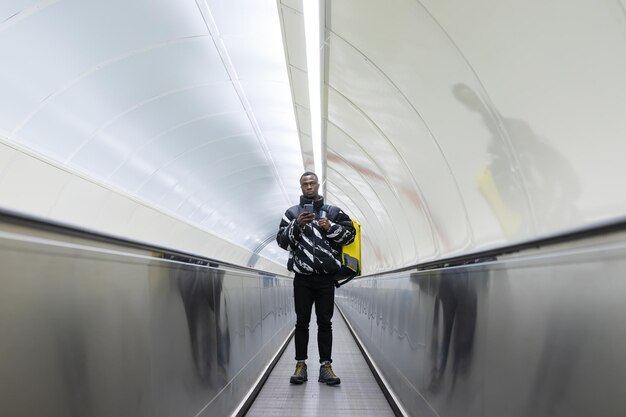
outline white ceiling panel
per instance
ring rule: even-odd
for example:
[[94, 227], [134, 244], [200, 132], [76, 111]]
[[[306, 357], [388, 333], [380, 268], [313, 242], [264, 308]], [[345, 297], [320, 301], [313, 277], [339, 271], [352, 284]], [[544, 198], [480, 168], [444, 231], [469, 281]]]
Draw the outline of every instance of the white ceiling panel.
[[[394, 248], [415, 245], [419, 262], [571, 230], [604, 219], [618, 219], [626, 215], [623, 193], [613, 191], [624, 188], [625, 175], [618, 173], [624, 151], [626, 71], [626, 17], [622, 5], [615, 1], [539, 2], [481, 0], [477, 2], [393, 0], [387, 3], [374, 0], [326, 1], [328, 118], [327, 134], [329, 179], [340, 171], [345, 179], [372, 169], [386, 181], [368, 181], [387, 208], [393, 227], [407, 226], [413, 232], [404, 234], [394, 232]], [[363, 240], [374, 271], [388, 265], [386, 240], [375, 234], [375, 239]], [[362, 191], [337, 181], [332, 196], [340, 201]], [[393, 260], [394, 266], [403, 266], [414, 261], [402, 255], [400, 262]], [[371, 213], [365, 213], [364, 231], [370, 230]], [[344, 147], [346, 140], [358, 144], [358, 148]], [[392, 196], [379, 190], [385, 186], [394, 191]], [[365, 149], [370, 163], [362, 158]]]
[[13, 99], [13, 105], [0, 108], [2, 126], [10, 126], [12, 131], [20, 126], [30, 114], [44, 101], [88, 73], [112, 62], [143, 51], [194, 36], [205, 36], [206, 32], [196, 6], [191, 1], [180, 4], [167, 1], [148, 2], [144, 1], [130, 2], [118, 1], [100, 2], [94, 1], [67, 0], [50, 3], [23, 18], [18, 15], [3, 24], [4, 29], [0, 37], [0, 48], [4, 62], [11, 62], [10, 66], [4, 65], [0, 67], [0, 91]]
[[279, 7], [281, 28], [282, 27], [288, 71], [292, 93], [292, 98], [300, 140], [300, 145], [302, 152], [302, 160], [304, 167], [308, 172], [314, 170], [311, 131], [311, 125], [309, 105], [307, 64], [303, 9], [301, 0], [281, 1]]
[[[46, 100], [28, 118], [25, 125], [14, 133], [20, 142], [71, 161], [73, 156], [101, 127], [128, 110], [169, 92], [209, 83], [222, 83], [228, 81], [228, 76], [221, 66], [219, 55], [214, 50], [210, 38], [203, 37], [190, 39], [179, 43], [149, 50], [137, 55], [132, 55], [99, 68], [62, 89]], [[222, 89], [226, 103], [233, 102], [231, 97], [235, 92], [231, 89]], [[63, 139], [52, 141], [48, 139], [50, 134]], [[119, 83], [134, 81], [121, 88]], [[207, 72], [200, 69], [204, 66], [212, 69]], [[220, 96], [214, 96], [213, 100], [220, 102]]]
[[0, 22], [4, 22], [10, 19], [23, 17], [32, 12], [33, 6], [34, 6], [41, 2], [38, 0], [3, 0], [3, 6], [0, 10]]
[[[191, 87], [186, 89], [171, 91], [147, 100], [133, 106], [108, 120], [93, 130], [70, 157], [67, 163], [83, 170], [88, 170], [108, 178], [117, 173], [127, 160], [135, 156], [142, 157], [143, 151], [165, 136], [171, 138], [176, 131], [187, 134], [190, 125], [206, 129], [214, 122], [220, 122], [216, 130], [223, 129], [222, 123], [229, 119], [235, 119], [243, 125], [239, 130], [251, 131], [240, 103], [230, 83], [219, 83]], [[212, 137], [218, 136], [211, 131], [198, 134], [190, 140], [201, 142], [206, 134]], [[186, 142], [190, 138], [182, 137]]]
[[285, 40], [286, 44], [285, 46], [289, 58], [289, 65], [295, 67], [300, 70], [306, 72], [307, 68], [304, 27], [304, 20], [302, 12], [282, 5], [281, 11], [282, 11], [284, 31], [287, 35]]
[[[278, 6], [275, 1], [132, 1], [105, 1], [63, 0], [37, 3], [12, 1], [0, 4], [0, 56], [12, 65], [0, 65], [0, 132], [5, 139], [94, 180], [250, 250], [261, 250], [268, 236], [274, 232], [284, 210], [298, 200], [297, 180], [303, 169], [298, 128], [293, 103]], [[257, 194], [254, 217], [240, 215], [249, 210], [251, 196]], [[286, 180], [293, 181], [296, 187], [285, 187]]]

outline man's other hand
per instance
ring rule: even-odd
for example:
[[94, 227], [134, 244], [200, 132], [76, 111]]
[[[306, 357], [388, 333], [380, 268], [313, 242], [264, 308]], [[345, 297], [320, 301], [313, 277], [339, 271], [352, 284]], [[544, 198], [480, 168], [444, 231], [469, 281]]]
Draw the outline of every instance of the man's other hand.
[[321, 228], [326, 232], [329, 230], [330, 226], [330, 221], [325, 217], [323, 217], [319, 219], [318, 223]]

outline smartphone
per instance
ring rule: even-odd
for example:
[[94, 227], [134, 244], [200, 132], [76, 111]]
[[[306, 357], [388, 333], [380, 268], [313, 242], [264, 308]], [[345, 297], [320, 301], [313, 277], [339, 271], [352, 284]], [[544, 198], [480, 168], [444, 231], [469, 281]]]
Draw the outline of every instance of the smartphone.
[[302, 211], [309, 213], [314, 213], [314, 205], [312, 204], [304, 204], [304, 210]]

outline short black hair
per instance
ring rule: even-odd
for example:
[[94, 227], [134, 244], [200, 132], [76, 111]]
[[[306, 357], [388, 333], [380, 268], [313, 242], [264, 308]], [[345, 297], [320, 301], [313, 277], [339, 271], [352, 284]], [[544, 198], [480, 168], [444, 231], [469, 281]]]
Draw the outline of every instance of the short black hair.
[[313, 172], [309, 171], [305, 171], [301, 176], [299, 181], [301, 181], [304, 176], [315, 176], [316, 180], [320, 181], [319, 180], [318, 176]]

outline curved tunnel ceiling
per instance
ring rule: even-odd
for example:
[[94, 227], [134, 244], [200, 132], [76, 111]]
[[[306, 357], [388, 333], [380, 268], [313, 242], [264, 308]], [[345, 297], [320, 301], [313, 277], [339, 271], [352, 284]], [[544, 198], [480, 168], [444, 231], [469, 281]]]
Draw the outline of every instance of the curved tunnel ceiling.
[[[626, 147], [626, 10], [621, 0], [594, 0], [541, 2], [480, 0], [474, 2], [423, 0], [325, 0], [324, 5], [324, 139], [326, 146], [326, 197], [362, 222], [364, 272], [375, 272], [544, 236], [625, 217]], [[115, 230], [130, 238], [137, 223], [155, 240], [166, 233], [170, 242], [185, 241], [216, 256], [228, 258], [228, 250], [176, 222], [213, 234], [246, 250], [236, 262], [262, 258], [284, 264], [285, 254], [272, 241], [282, 212], [299, 199], [298, 175], [313, 166], [302, 0], [214, 0], [157, 1], [7, 0], [0, 7], [0, 205], [49, 216], [79, 205], [71, 214], [85, 224], [116, 225]], [[24, 180], [35, 164], [20, 155], [25, 153], [166, 213], [127, 212], [131, 200], [111, 206], [81, 201], [81, 193], [89, 188], [49, 169], [36, 171], [28, 183]], [[6, 196], [6, 190], [24, 192], [24, 202], [12, 204], [21, 197]], [[71, 194], [63, 204], [54, 201]]]
[[420, 0], [397, 0], [386, 2], [371, 0], [326, 1], [327, 168], [328, 198], [365, 219], [362, 231], [370, 238], [364, 244], [364, 261], [374, 272], [545, 236], [625, 216], [626, 198], [617, 189], [623, 189], [626, 127], [626, 22], [623, 4], [617, 1], [537, 2], [479, 0], [475, 2]]
[[[251, 250], [275, 231], [283, 210], [298, 199], [297, 179], [304, 168], [277, 5], [272, 1], [86, 1], [80, 0], [34, 1], [3, 1], [0, 11], [0, 54], [4, 63], [0, 68], [0, 134], [8, 144], [35, 152], [65, 167], [138, 199], [169, 214]], [[285, 256], [275, 250], [277, 258]]]

